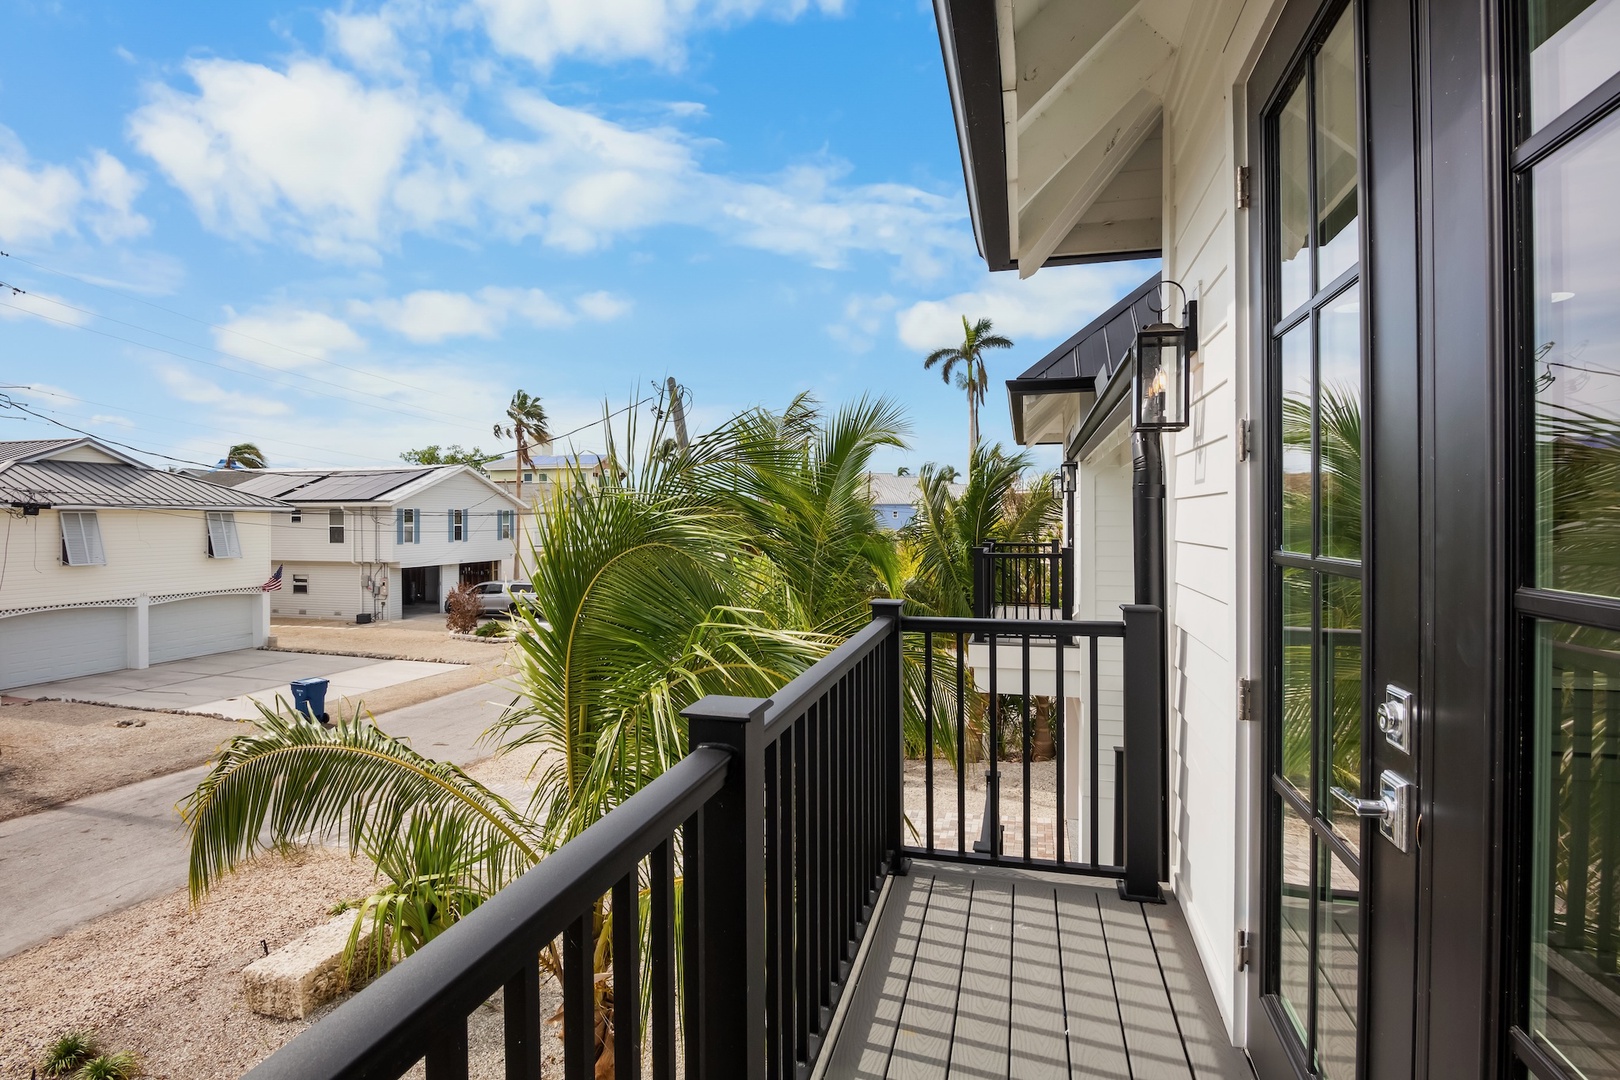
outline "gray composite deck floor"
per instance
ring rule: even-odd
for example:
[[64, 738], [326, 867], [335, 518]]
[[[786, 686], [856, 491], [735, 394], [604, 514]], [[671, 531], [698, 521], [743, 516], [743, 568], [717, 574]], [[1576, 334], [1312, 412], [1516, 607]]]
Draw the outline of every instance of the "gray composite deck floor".
[[853, 1078], [983, 1078], [1096, 1077], [1126, 1080], [1253, 1080], [1246, 1056], [1230, 1046], [1178, 906], [1144, 905], [1121, 901], [1112, 883], [1004, 869], [981, 869], [917, 862], [909, 876], [895, 878], [881, 914], [872, 928], [869, 951], [850, 994], [844, 1021], [827, 1053], [826, 1080]]

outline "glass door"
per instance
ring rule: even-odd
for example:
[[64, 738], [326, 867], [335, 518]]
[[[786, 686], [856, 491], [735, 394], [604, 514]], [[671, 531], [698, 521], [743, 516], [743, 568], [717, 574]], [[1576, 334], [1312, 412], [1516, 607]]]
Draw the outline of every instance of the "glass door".
[[1342, 4], [1325, 11], [1261, 122], [1267, 206], [1264, 324], [1268, 365], [1269, 492], [1267, 752], [1262, 1001], [1296, 1071], [1342, 1080], [1361, 1076], [1359, 1047], [1363, 920], [1362, 822], [1357, 810], [1364, 787], [1363, 460], [1362, 437], [1366, 379], [1362, 327], [1360, 52], [1356, 4]]
[[1520, 35], [1517, 124], [1512, 180], [1519, 239], [1516, 273], [1519, 294], [1521, 559], [1515, 601], [1520, 646], [1519, 749], [1519, 905], [1513, 944], [1517, 966], [1515, 1013], [1509, 1035], [1519, 1069], [1538, 1077], [1620, 1077], [1620, 213], [1614, 197], [1620, 151], [1620, 0], [1523, 0], [1515, 5]]

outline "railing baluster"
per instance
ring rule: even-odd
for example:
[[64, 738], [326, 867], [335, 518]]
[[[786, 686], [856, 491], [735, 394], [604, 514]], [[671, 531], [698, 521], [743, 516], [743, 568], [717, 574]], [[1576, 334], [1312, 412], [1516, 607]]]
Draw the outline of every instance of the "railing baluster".
[[1022, 636], [1021, 649], [1022, 671], [1022, 693], [1021, 697], [1022, 741], [1023, 858], [1026, 863], [1031, 859], [1033, 824], [1031, 813], [1032, 806], [1031, 793], [1032, 734], [1031, 717], [1031, 638], [1027, 633]]
[[924, 631], [924, 684], [925, 762], [926, 846], [930, 854], [934, 854], [936, 845], [934, 823], [934, 685], [932, 633]]
[[[1101, 865], [1098, 816], [1100, 807], [1099, 776], [1099, 756], [1100, 750], [1098, 724], [1098, 687], [1099, 641], [1094, 635], [1088, 642], [1088, 695], [1087, 699], [1088, 763], [1090, 786], [1088, 798], [1090, 861], [1095, 865]], [[1114, 853], [1114, 863], [1118, 865], [1120, 861], [1117, 849]], [[1116, 773], [1115, 784], [1120, 782]]]
[[808, 1062], [814, 1058], [819, 1044], [811, 1042], [819, 1032], [817, 1024], [819, 1000], [813, 975], [814, 909], [811, 852], [815, 839], [815, 823], [810, 814], [812, 781], [809, 770], [808, 751], [808, 730], [813, 713], [812, 709], [794, 726], [788, 737], [792, 739], [794, 770], [793, 800], [798, 839], [791, 854], [794, 870], [795, 964], [796, 1052], [799, 1060]]
[[563, 1035], [565, 1080], [593, 1080], [596, 1064], [595, 1037], [596, 1021], [593, 950], [593, 911], [589, 907], [565, 931], [563, 937]]
[[1001, 722], [997, 681], [998, 669], [997, 651], [998, 635], [993, 629], [988, 635], [987, 743], [989, 754], [988, 778], [982, 830], [988, 841], [991, 858], [999, 862], [1002, 852], [1002, 839], [999, 790], [999, 765], [1001, 746]]
[[765, 746], [764, 776], [765, 850], [764, 854], [766, 930], [765, 963], [765, 988], [767, 1074], [774, 1078], [781, 1077], [783, 1033], [785, 1015], [784, 998], [780, 984], [782, 969], [780, 954], [782, 942], [778, 920], [784, 894], [781, 871], [781, 788], [779, 743]]
[[655, 846], [649, 858], [649, 938], [651, 981], [650, 1031], [652, 1046], [652, 1068], [654, 1080], [676, 1080], [675, 1042], [677, 1034], [675, 894], [674, 842], [672, 836]]
[[956, 703], [957, 707], [956, 728], [957, 754], [956, 758], [957, 790], [957, 851], [959, 855], [965, 854], [967, 850], [965, 838], [965, 774], [967, 766], [966, 751], [966, 730], [967, 724], [965, 679], [966, 675], [965, 650], [965, 634], [959, 631], [955, 634], [956, 654]]
[[539, 999], [539, 967], [538, 956], [526, 961], [516, 974], [505, 983], [503, 990], [504, 1054], [506, 1080], [539, 1080], [541, 1073], [541, 1023]]
[[469, 1052], [466, 1015], [443, 1019], [433, 1032], [424, 1059], [426, 1080], [468, 1080]]
[[707, 861], [705, 847], [706, 809], [700, 809], [688, 819], [683, 828], [681, 913], [683, 945], [682, 959], [684, 968], [680, 1002], [686, 1080], [703, 1080], [704, 1038], [708, 1027], [705, 1014], [710, 1009], [704, 967], [698, 959], [705, 951], [708, 928], [706, 891]]
[[615, 884], [612, 893], [613, 1024], [615, 1072], [616, 1080], [636, 1080], [641, 1076], [642, 1053], [640, 1033], [641, 1019], [639, 874], [633, 871]]
[[1067, 639], [1061, 635], [1054, 638], [1054, 694], [1048, 709], [1048, 728], [1053, 741], [1056, 796], [1055, 823], [1055, 859], [1061, 868], [1067, 860], [1066, 845], [1066, 802], [1065, 795], [1067, 748], [1066, 733], [1065, 662], [1064, 649]]

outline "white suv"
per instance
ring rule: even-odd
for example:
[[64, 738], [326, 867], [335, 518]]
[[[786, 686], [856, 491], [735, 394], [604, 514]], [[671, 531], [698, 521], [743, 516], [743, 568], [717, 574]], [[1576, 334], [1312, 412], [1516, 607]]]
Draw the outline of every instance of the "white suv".
[[511, 613], [516, 603], [532, 598], [534, 591], [532, 584], [526, 581], [490, 581], [478, 585], [475, 590], [479, 604], [480, 614]]

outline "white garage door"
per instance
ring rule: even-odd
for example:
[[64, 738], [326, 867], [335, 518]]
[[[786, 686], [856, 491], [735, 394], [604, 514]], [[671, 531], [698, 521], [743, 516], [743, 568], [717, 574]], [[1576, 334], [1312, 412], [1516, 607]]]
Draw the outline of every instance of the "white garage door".
[[126, 645], [132, 614], [127, 608], [82, 608], [46, 611], [0, 619], [0, 689], [122, 669], [126, 666]]
[[257, 594], [203, 597], [152, 605], [149, 610], [149, 663], [154, 664], [208, 654], [254, 647], [254, 631], [259, 600]]

